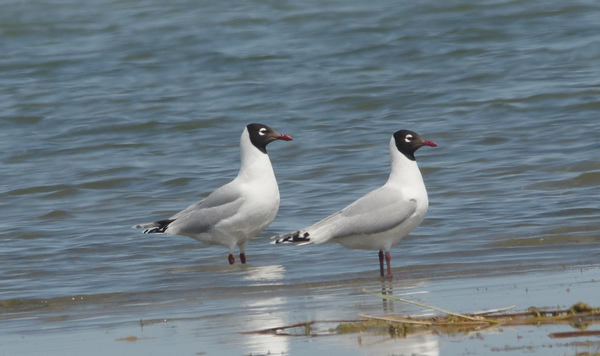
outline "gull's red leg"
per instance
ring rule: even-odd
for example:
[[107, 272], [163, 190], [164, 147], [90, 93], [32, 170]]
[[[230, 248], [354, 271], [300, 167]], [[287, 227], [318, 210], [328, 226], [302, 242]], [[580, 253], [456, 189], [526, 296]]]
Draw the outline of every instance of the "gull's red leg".
[[380, 272], [381, 277], [384, 277], [384, 267], [383, 262], [384, 258], [384, 254], [382, 250], [380, 250], [379, 253]]
[[[386, 251], [385, 256], [387, 267], [387, 276], [388, 278], [392, 278], [391, 263], [391, 256], [389, 252], [387, 252]], [[382, 273], [383, 271], [383, 266], [382, 268]]]

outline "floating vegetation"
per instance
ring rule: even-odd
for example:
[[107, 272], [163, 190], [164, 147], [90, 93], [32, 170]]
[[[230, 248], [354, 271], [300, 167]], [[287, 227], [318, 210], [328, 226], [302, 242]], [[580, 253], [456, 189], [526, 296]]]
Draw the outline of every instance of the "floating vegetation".
[[248, 333], [271, 334], [290, 336], [307, 336], [311, 337], [335, 334], [347, 334], [367, 332], [384, 333], [399, 337], [405, 337], [413, 333], [428, 332], [443, 334], [448, 334], [478, 332], [486, 329], [504, 326], [538, 326], [546, 324], [568, 324], [579, 330], [566, 332], [558, 332], [550, 334], [550, 338], [562, 338], [600, 336], [600, 330], [586, 330], [591, 325], [600, 322], [600, 308], [594, 308], [582, 302], [577, 303], [568, 309], [547, 310], [542, 308], [530, 307], [527, 311], [519, 312], [506, 312], [516, 307], [499, 308], [470, 314], [461, 314], [448, 311], [435, 307], [383, 294], [374, 294], [386, 300], [408, 303], [435, 310], [443, 314], [431, 317], [418, 317], [391, 315], [379, 316], [360, 315], [360, 319], [346, 320], [313, 321], [288, 325], [255, 331]]
[[116, 341], [123, 341], [132, 343], [136, 342], [140, 340], [149, 339], [157, 339], [154, 337], [142, 337], [142, 338], [134, 336], [127, 336], [129, 337], [124, 337], [116, 339]]

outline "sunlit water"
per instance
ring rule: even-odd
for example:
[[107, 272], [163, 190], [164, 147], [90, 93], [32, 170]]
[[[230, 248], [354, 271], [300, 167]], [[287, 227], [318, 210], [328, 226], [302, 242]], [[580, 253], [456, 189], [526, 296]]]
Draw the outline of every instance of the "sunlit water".
[[[427, 315], [430, 311], [398, 303], [386, 303], [367, 292], [387, 292], [446, 309], [466, 312], [508, 306], [568, 306], [580, 300], [598, 305], [600, 240], [599, 182], [600, 5], [592, 1], [433, 1], [398, 3], [378, 1], [361, 4], [321, 1], [175, 2], [144, 1], [38, 2], [0, 1], [0, 153], [2, 161], [0, 201], [0, 354], [252, 354], [445, 354], [483, 353], [524, 354], [548, 344], [556, 347], [559, 354], [594, 351], [547, 339], [548, 330], [505, 330], [479, 338], [417, 335], [402, 340], [380, 335], [351, 335], [310, 338], [247, 334], [243, 332], [314, 320], [356, 319], [361, 314]], [[376, 251], [348, 250], [334, 244], [298, 247], [269, 245], [269, 236], [308, 225], [338, 210], [386, 180], [389, 169], [388, 143], [393, 131], [409, 128], [438, 143], [438, 148], [424, 147], [416, 153], [429, 192], [430, 206], [427, 218], [414, 234], [392, 250], [394, 281], [380, 281]], [[239, 135], [249, 122], [261, 122], [293, 137], [295, 141], [271, 143], [269, 151], [280, 186], [281, 206], [276, 222], [248, 245], [248, 266], [227, 266], [225, 247], [207, 247], [186, 237], [141, 234], [129, 226], [169, 216], [234, 178], [239, 167]]]

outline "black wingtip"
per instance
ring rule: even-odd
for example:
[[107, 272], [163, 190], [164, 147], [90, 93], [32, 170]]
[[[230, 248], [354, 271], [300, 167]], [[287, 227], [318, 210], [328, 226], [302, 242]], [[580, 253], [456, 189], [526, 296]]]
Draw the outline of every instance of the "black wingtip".
[[310, 233], [306, 232], [300, 236], [300, 231], [297, 231], [297, 232], [289, 236], [283, 237], [285, 238], [278, 239], [274, 242], [277, 244], [290, 243], [297, 243], [310, 242], [310, 237], [309, 239]]
[[158, 233], [165, 233], [165, 232], [167, 228], [175, 219], [164, 219], [166, 220], [161, 220], [154, 223], [158, 225], [158, 226], [146, 229], [142, 232], [145, 234]]
[[144, 234], [159, 233], [164, 233], [164, 228], [161, 232], [161, 228], [157, 227], [152, 227], [154, 228], [149, 228], [144, 230], [143, 232]]

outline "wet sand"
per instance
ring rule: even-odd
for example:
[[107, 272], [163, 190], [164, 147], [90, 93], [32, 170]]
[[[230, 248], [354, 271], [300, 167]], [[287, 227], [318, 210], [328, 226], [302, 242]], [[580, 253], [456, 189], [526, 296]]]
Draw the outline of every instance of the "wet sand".
[[[536, 353], [568, 355], [599, 352], [600, 344], [597, 336], [552, 339], [550, 333], [579, 330], [569, 325], [552, 325], [491, 328], [479, 331], [451, 333], [421, 332], [405, 336], [379, 330], [340, 334], [335, 330], [340, 324], [360, 318], [361, 313], [372, 316], [396, 315], [409, 316], [432, 316], [439, 312], [400, 302], [381, 299], [371, 293], [383, 293], [456, 312], [464, 313], [513, 306], [515, 311], [522, 311], [531, 306], [553, 308], [568, 308], [580, 300], [597, 307], [600, 275], [600, 269], [596, 266], [530, 268], [526, 271], [505, 271], [492, 276], [474, 271], [468, 276], [458, 272], [432, 278], [427, 277], [432, 268], [396, 269], [397, 277], [392, 280], [371, 277], [372, 272], [356, 275], [344, 275], [337, 279], [288, 283], [283, 278], [291, 273], [283, 265], [247, 266], [220, 266], [165, 270], [169, 275], [194, 280], [209, 274], [221, 280], [240, 278], [248, 282], [245, 286], [192, 286], [175, 298], [168, 289], [150, 291], [146, 293], [118, 293], [64, 297], [45, 300], [19, 300], [3, 301], [2, 325], [7, 332], [0, 336], [1, 354], [88, 354], [163, 354], [168, 352], [183, 355], [223, 354], [238, 355], [298, 354], [339, 355], [448, 355], [481, 354], [516, 355]], [[262, 334], [255, 331], [314, 321], [310, 328], [300, 327], [288, 330], [292, 335]], [[600, 330], [600, 325], [590, 322], [586, 330]]]

